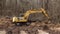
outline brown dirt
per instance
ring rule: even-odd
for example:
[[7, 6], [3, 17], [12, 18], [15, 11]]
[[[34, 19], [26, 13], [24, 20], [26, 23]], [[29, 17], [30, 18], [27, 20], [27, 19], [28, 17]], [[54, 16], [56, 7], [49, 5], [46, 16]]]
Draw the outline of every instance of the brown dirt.
[[[39, 23], [41, 22], [37, 23], [39, 22], [32, 22], [32, 24], [28, 26], [22, 25], [24, 26], [16, 26], [14, 23], [13, 25], [11, 19], [5, 18], [1, 18], [0, 21], [0, 31], [5, 30], [6, 32], [6, 34], [45, 34], [43, 33], [50, 34], [60, 34], [60, 24], [54, 24], [50, 23], [52, 24], [47, 24], [43, 22]], [[0, 32], [0, 34], [1, 34], [1, 33]]]

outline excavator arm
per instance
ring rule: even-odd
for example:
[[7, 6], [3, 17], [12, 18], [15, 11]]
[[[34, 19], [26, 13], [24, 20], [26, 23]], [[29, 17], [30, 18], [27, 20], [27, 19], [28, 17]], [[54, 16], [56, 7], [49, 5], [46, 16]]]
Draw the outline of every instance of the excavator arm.
[[49, 19], [50, 18], [45, 9], [41, 8], [42, 13]]
[[30, 10], [25, 13], [23, 17], [26, 19], [28, 19], [28, 16], [33, 13], [41, 13], [44, 14], [49, 20], [49, 17], [47, 13], [46, 14], [46, 9], [45, 11], [42, 7], [40, 10]]

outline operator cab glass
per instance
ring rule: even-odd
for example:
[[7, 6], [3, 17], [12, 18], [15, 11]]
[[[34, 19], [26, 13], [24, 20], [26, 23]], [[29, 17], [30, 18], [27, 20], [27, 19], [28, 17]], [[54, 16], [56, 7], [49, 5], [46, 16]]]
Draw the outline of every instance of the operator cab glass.
[[23, 20], [25, 18], [21, 17], [18, 17], [18, 19]]
[[19, 14], [19, 17], [23, 17], [24, 16], [23, 12], [22, 14]]

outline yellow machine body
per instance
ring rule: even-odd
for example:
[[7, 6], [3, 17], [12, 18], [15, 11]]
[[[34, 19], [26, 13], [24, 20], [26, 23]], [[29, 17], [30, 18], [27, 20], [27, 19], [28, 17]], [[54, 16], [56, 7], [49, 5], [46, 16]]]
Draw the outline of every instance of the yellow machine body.
[[27, 20], [22, 17], [24, 19], [22, 20], [21, 20], [17, 17], [13, 17], [13, 22], [17, 22], [15, 23], [20, 22], [27, 22]]

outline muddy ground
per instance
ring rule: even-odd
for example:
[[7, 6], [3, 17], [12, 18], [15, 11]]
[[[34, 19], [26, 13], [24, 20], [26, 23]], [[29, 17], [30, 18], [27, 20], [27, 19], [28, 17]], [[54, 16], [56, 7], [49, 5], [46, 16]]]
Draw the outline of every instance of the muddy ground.
[[[47, 22], [33, 22], [28, 26], [25, 25], [21, 26], [16, 26], [14, 23], [13, 25], [11, 19], [7, 18], [0, 18], [0, 31], [2, 31], [3, 33], [0, 32], [0, 34], [56, 34], [60, 34], [60, 24], [58, 23], [54, 24], [49, 21]], [[7, 33], [4, 33], [5, 32]]]

